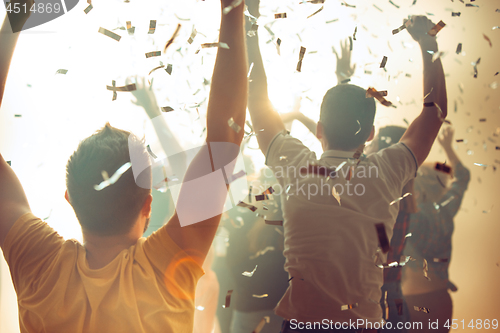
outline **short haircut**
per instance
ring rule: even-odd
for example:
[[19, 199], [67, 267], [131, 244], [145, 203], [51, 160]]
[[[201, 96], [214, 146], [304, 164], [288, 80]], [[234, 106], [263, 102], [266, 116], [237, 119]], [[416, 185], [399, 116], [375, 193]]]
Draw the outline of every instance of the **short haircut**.
[[[77, 149], [68, 160], [67, 167], [66, 183], [70, 201], [83, 230], [102, 236], [120, 235], [128, 233], [133, 226], [151, 190], [142, 188], [137, 185], [131, 168], [124, 173], [116, 183], [98, 191], [94, 187], [103, 181], [102, 171], [106, 171], [110, 177], [123, 165], [130, 161], [130, 152], [134, 153], [134, 158], [145, 158], [149, 164], [149, 156], [142, 140], [129, 132], [112, 127], [108, 122], [104, 127], [89, 137], [81, 141]], [[151, 178], [151, 168], [147, 168], [140, 176]]]
[[329, 145], [330, 149], [335, 149], [348, 151], [353, 150], [365, 143], [372, 131], [375, 113], [375, 100], [371, 97], [367, 98], [365, 89], [354, 85], [342, 84], [334, 87], [327, 91], [323, 99], [321, 106], [320, 121], [323, 125], [325, 138]]

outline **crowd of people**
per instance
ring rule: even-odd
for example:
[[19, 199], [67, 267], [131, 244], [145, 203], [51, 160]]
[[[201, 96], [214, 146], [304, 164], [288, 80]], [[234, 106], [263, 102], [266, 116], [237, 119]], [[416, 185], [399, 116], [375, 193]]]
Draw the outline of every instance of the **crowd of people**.
[[[266, 332], [371, 332], [387, 330], [402, 332], [430, 332], [428, 320], [439, 320], [438, 332], [448, 332], [445, 321], [452, 318], [452, 304], [449, 292], [457, 290], [448, 278], [454, 217], [459, 209], [471, 176], [452, 148], [453, 128], [441, 128], [448, 113], [445, 77], [440, 59], [431, 56], [439, 51], [435, 35], [429, 33], [436, 25], [425, 16], [411, 16], [403, 25], [420, 47], [423, 66], [423, 102], [421, 114], [406, 128], [395, 126], [374, 129], [377, 93], [349, 83], [354, 70], [347, 41], [337, 55], [337, 83], [325, 93], [317, 124], [300, 112], [300, 100], [292, 113], [280, 116], [269, 100], [267, 79], [254, 20], [259, 18], [259, 0], [236, 1], [221, 0], [221, 20], [219, 40], [230, 48], [219, 47], [213, 73], [207, 112], [206, 144], [193, 157], [182, 153], [181, 145], [163, 119], [155, 97], [143, 78], [135, 78], [134, 103], [144, 108], [167, 155], [166, 183], [181, 186], [175, 203], [166, 192], [155, 189], [156, 171], [145, 143], [132, 133], [107, 125], [81, 142], [66, 164], [66, 200], [72, 206], [82, 229], [83, 243], [65, 239], [32, 212], [16, 174], [0, 154], [0, 243], [18, 298], [20, 332]], [[252, 127], [268, 168], [256, 171], [246, 157], [246, 176], [252, 186], [247, 200], [224, 212], [244, 134], [247, 107]], [[0, 32], [0, 104], [19, 31], [31, 13], [8, 13]], [[325, 152], [318, 158], [312, 150], [290, 134], [285, 124], [295, 120], [302, 122], [316, 136]], [[436, 138], [447, 154], [447, 164], [431, 163], [425, 161]], [[34, 0], [12, 0], [18, 4], [32, 4]]]

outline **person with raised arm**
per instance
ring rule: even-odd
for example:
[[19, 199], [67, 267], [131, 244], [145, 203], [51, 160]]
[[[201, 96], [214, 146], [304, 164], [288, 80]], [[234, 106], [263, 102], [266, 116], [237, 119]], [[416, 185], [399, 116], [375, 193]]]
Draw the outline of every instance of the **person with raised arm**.
[[[68, 161], [66, 181], [67, 187], [66, 198], [74, 210], [82, 229], [84, 244], [74, 240], [65, 240], [44, 222], [32, 214], [22, 186], [14, 172], [0, 154], [0, 245], [10, 269], [19, 304], [19, 320], [21, 332], [45, 331], [50, 332], [193, 332], [194, 297], [197, 281], [203, 274], [202, 266], [216, 232], [227, 195], [228, 183], [244, 132], [237, 131], [228, 125], [229, 118], [240, 127], [244, 126], [247, 98], [247, 71], [243, 19], [243, 4], [221, 17], [220, 40], [228, 44], [231, 49], [219, 49], [213, 75], [207, 114], [207, 143], [190, 163], [181, 187], [175, 213], [165, 226], [147, 238], [142, 237], [151, 213], [151, 172], [149, 156], [143, 142], [131, 133], [107, 125], [93, 135], [83, 140]], [[8, 63], [3, 56], [12, 54], [15, 43], [10, 43], [7, 50], [2, 47], [2, 63]], [[209, 189], [191, 186], [207, 182], [213, 186]], [[207, 201], [211, 204], [211, 210], [199, 212]], [[221, 0], [221, 8], [227, 7], [232, 1]], [[6, 71], [4, 67], [0, 81], [5, 82]], [[136, 173], [134, 164], [144, 167]]]
[[[424, 66], [424, 96], [428, 94], [421, 114], [410, 126], [400, 142], [378, 152], [362, 157], [361, 152], [365, 143], [373, 138], [375, 107], [374, 98], [365, 98], [366, 90], [352, 84], [340, 84], [330, 89], [324, 97], [316, 133], [325, 151], [320, 159], [299, 141], [287, 133], [280, 116], [273, 107], [268, 97], [267, 80], [259, 48], [258, 34], [247, 38], [249, 63], [254, 63], [249, 86], [249, 111], [260, 148], [266, 157], [266, 163], [273, 171], [285, 193], [282, 197], [285, 241], [284, 254], [286, 259], [285, 268], [289, 275], [289, 287], [274, 311], [284, 319], [282, 332], [374, 332], [383, 326], [382, 311], [379, 303], [383, 281], [383, 270], [374, 264], [374, 259], [384, 260], [387, 247], [399, 209], [399, 203], [389, 204], [401, 196], [403, 186], [415, 177], [418, 167], [425, 159], [446, 115], [446, 93], [443, 69], [439, 60], [433, 62], [428, 50], [437, 51], [437, 42], [426, 33], [435, 25], [424, 16], [413, 16], [407, 30], [421, 47]], [[259, 1], [246, 1], [251, 15], [258, 16]]]
[[[409, 332], [432, 332], [447, 333], [453, 325], [452, 321], [453, 305], [449, 290], [457, 292], [457, 287], [450, 282], [448, 271], [451, 260], [452, 244], [452, 237], [454, 229], [454, 219], [460, 208], [470, 180], [470, 171], [463, 165], [452, 147], [454, 131], [452, 127], [445, 127], [438, 138], [438, 142], [444, 150], [447, 157], [444, 172], [436, 169], [436, 163], [423, 163], [415, 180], [415, 195], [418, 206], [418, 211], [410, 216], [410, 231], [412, 236], [408, 238], [405, 253], [415, 259], [407, 264], [403, 270], [402, 289], [410, 309], [411, 322], [428, 322], [437, 323], [437, 327], [430, 327], [426, 325], [421, 329], [414, 329]], [[415, 311], [415, 307], [429, 309], [429, 313]], [[423, 268], [425, 259], [427, 269]]]

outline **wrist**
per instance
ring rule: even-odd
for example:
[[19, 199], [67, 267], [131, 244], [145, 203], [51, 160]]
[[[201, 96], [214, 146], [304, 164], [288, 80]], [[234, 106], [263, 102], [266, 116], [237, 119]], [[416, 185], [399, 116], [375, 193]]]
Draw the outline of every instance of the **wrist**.
[[437, 40], [433, 37], [427, 36], [418, 41], [418, 43], [422, 51], [423, 52], [430, 51], [437, 52], [438, 50]]

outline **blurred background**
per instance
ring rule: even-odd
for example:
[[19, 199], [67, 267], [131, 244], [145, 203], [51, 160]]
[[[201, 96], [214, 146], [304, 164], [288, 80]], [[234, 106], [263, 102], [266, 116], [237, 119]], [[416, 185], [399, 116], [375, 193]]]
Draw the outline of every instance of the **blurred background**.
[[[388, 97], [398, 108], [388, 108], [377, 104], [376, 127], [392, 124], [404, 126], [420, 113], [422, 102], [422, 66], [419, 47], [404, 30], [392, 36], [392, 30], [399, 27], [408, 15], [426, 15], [436, 23], [441, 20], [447, 24], [437, 36], [447, 80], [449, 120], [455, 129], [455, 139], [464, 139], [454, 146], [461, 160], [473, 173], [461, 210], [455, 220], [450, 278], [459, 288], [453, 295], [454, 318], [468, 322], [472, 319], [500, 319], [500, 240], [499, 174], [495, 169], [500, 166], [500, 95], [497, 89], [500, 69], [500, 2], [488, 0], [441, 1], [421, 0], [370, 1], [354, 0], [348, 1], [326, 0], [324, 4], [303, 3], [299, 0], [261, 0], [260, 41], [269, 82], [270, 97], [275, 107], [282, 113], [290, 112], [296, 96], [302, 97], [302, 113], [315, 120], [319, 120], [319, 106], [327, 89], [336, 84], [335, 71], [336, 62], [332, 47], [340, 50], [339, 42], [356, 33], [353, 43], [353, 61], [358, 65], [351, 83], [388, 91]], [[105, 89], [114, 79], [117, 86], [125, 85], [129, 76], [144, 76], [152, 83], [160, 106], [171, 106], [175, 111], [163, 114], [183, 147], [187, 149], [203, 143], [207, 102], [216, 49], [203, 49], [196, 53], [202, 43], [217, 41], [220, 12], [220, 1], [94, 0], [92, 10], [85, 15], [86, 2], [82, 1], [72, 10], [55, 20], [21, 33], [11, 66], [0, 114], [0, 151], [6, 160], [10, 160], [25, 189], [34, 214], [44, 219], [65, 238], [81, 239], [81, 231], [72, 209], [64, 199], [66, 161], [80, 141], [107, 123], [145, 137], [148, 144], [157, 145], [157, 139], [151, 124], [143, 110], [132, 103], [130, 92], [118, 92], [117, 101], [112, 101], [112, 92]], [[0, 260], [0, 333], [18, 332], [17, 303], [7, 266], [2, 256]], [[322, 152], [319, 143], [301, 124], [294, 124], [291, 133], [317, 152]], [[252, 157], [257, 169], [263, 167], [263, 158], [253, 138], [244, 152]], [[162, 50], [180, 23], [181, 28], [173, 44], [159, 57], [146, 58], [144, 53]], [[446, 156], [436, 144], [428, 160], [444, 162]], [[122, 36], [119, 42], [97, 32], [101, 26]], [[307, 49], [300, 74], [295, 71], [301, 45]], [[172, 64], [171, 76], [162, 69], [149, 73], [154, 67]], [[148, 34], [150, 19], [157, 22], [154, 34]], [[383, 56], [389, 57], [385, 69], [378, 68]], [[132, 35], [126, 31], [126, 20], [136, 29]], [[191, 45], [187, 42], [194, 28], [198, 32]], [[287, 13], [287, 19], [274, 19], [274, 13]], [[474, 78], [473, 64], [479, 60], [478, 77]], [[280, 55], [276, 45], [277, 38], [281, 38]], [[462, 53], [456, 53], [458, 43], [462, 43]], [[67, 74], [55, 74], [60, 69], [67, 69]], [[324, 10], [307, 19], [322, 6]], [[2, 6], [0, 17], [6, 17]]]

